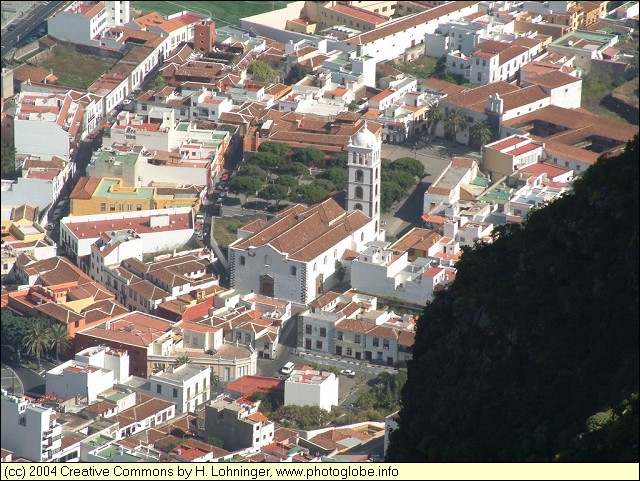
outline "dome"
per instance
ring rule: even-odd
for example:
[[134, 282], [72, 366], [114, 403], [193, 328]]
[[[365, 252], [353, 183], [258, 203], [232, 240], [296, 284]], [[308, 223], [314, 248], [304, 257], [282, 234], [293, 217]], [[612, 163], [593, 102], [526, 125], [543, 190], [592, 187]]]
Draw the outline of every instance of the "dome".
[[365, 124], [364, 128], [357, 132], [353, 140], [353, 145], [359, 147], [363, 147], [372, 148], [377, 144], [377, 139], [375, 135], [369, 130]]

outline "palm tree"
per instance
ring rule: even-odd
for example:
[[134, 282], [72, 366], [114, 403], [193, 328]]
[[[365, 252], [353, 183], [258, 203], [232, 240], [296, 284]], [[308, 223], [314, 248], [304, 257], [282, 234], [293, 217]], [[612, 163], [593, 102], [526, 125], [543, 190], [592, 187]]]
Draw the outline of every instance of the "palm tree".
[[51, 341], [48, 327], [43, 321], [37, 321], [30, 326], [24, 340], [24, 344], [29, 354], [37, 357], [39, 369], [41, 369], [41, 357], [44, 351], [48, 349]]
[[490, 129], [489, 125], [486, 119], [482, 119], [471, 126], [469, 130], [469, 139], [471, 143], [475, 146], [480, 148], [487, 143], [492, 139], [492, 133]]
[[176, 358], [174, 365], [176, 367], [180, 366], [183, 364], [189, 364], [191, 363], [191, 359], [187, 354], [183, 354]]
[[434, 101], [429, 104], [429, 110], [427, 116], [428, 122], [430, 126], [430, 133], [433, 138], [434, 134], [438, 124], [446, 117], [444, 111], [440, 105], [437, 101]]
[[50, 347], [55, 348], [56, 354], [56, 361], [59, 361], [59, 354], [60, 350], [65, 351], [69, 347], [71, 343], [68, 331], [65, 325], [56, 323], [49, 328], [48, 332], [50, 340]]
[[210, 379], [212, 385], [217, 387], [220, 381], [220, 379], [219, 375], [212, 370], [211, 372]]
[[457, 133], [465, 129], [467, 124], [466, 119], [463, 113], [460, 109], [456, 108], [447, 112], [445, 116], [444, 123], [445, 132], [451, 136], [455, 146], [457, 139]]

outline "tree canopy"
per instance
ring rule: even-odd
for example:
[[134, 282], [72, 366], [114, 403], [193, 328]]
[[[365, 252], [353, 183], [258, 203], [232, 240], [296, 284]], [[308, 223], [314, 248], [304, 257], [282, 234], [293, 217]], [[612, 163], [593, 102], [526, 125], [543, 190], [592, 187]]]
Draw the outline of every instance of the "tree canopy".
[[331, 181], [335, 189], [341, 190], [345, 188], [348, 179], [348, 175], [346, 169], [337, 167], [333, 167], [326, 170], [317, 177], [319, 177]]
[[304, 147], [306, 148], [299, 149], [294, 152], [292, 156], [292, 160], [309, 166], [315, 165], [319, 165], [323, 159], [325, 154], [320, 150], [314, 147]]
[[258, 148], [258, 152], [267, 152], [275, 155], [283, 159], [290, 155], [292, 150], [288, 144], [280, 142], [268, 141], [264, 141]]
[[8, 176], [12, 176], [15, 172], [15, 156], [16, 152], [14, 146], [10, 144], [2, 142], [1, 147], [1, 171], [4, 178]]
[[285, 79], [284, 83], [287, 85], [291, 85], [295, 84], [304, 78], [309, 73], [302, 65], [298, 64], [294, 64], [289, 71]]
[[329, 193], [328, 190], [313, 184], [310, 184], [297, 187], [294, 194], [291, 196], [293, 200], [301, 202], [308, 204], [315, 204], [321, 202], [327, 198]]
[[272, 80], [275, 81], [279, 80], [279, 74], [263, 60], [256, 60], [251, 64], [249, 65], [248, 72], [256, 78], [257, 80], [264, 81]]
[[231, 180], [229, 184], [229, 190], [236, 194], [244, 194], [248, 200], [248, 196], [255, 195], [259, 191], [263, 183], [258, 179], [254, 177], [250, 177], [245, 175], [240, 175]]

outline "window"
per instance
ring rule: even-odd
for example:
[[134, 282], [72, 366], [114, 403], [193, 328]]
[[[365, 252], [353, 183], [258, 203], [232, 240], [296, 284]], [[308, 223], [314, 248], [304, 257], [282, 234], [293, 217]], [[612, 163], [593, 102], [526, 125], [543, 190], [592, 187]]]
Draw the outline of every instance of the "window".
[[118, 210], [121, 211], [125, 210], [124, 209], [124, 205], [123, 204], [119, 204], [118, 206]]
[[476, 65], [479, 65], [479, 60], [480, 59], [476, 58]]
[[239, 259], [241, 267], [242, 266], [244, 266], [246, 262], [246, 261], [245, 257], [241, 255]]
[[453, 62], [452, 65], [453, 68], [457, 67], [456, 66], [456, 62]]
[[343, 340], [343, 332], [341, 331], [337, 331], [337, 340]]
[[110, 211], [112, 211], [112, 212], [116, 210], [115, 208], [115, 204], [110, 204]]
[[157, 389], [157, 393], [160, 394], [162, 393], [162, 387], [159, 383], [156, 387]]
[[137, 211], [141, 211], [142, 209], [142, 204], [138, 204], [137, 203], [136, 208]]
[[383, 358], [383, 353], [381, 352], [377, 352], [377, 357], [376, 355], [377, 360], [382, 360]]
[[354, 207], [357, 211], [358, 210], [362, 211], [363, 209], [363, 208], [362, 204], [358, 203], [354, 205]]
[[360, 334], [356, 334], [354, 337], [354, 341], [356, 344], [360, 344], [360, 340], [361, 338]]
[[389, 340], [383, 339], [383, 348], [385, 349], [389, 349]]
[[487, 66], [486, 65], [486, 59], [483, 59], [482, 62], [483, 67]]
[[377, 337], [373, 337], [372, 342], [373, 346], [375, 347], [379, 347], [379, 339]]
[[363, 178], [364, 174], [362, 170], [357, 170], [355, 173], [355, 178], [356, 182], [363, 182]]
[[305, 333], [308, 334], [312, 334], [312, 326], [310, 325], [305, 325]]
[[132, 211], [133, 206], [132, 204], [128, 204], [127, 206], [127, 210], [130, 211]]
[[297, 274], [297, 268], [295, 266], [291, 266], [290, 269], [290, 275], [292, 276], [296, 276]]
[[177, 388], [173, 388], [173, 393], [172, 393], [174, 398], [177, 398], [178, 394], [178, 390]]
[[358, 185], [355, 189], [354, 196], [355, 194], [355, 198], [359, 199], [363, 199], [363, 188], [359, 186]]
[[482, 76], [481, 72], [478, 72], [477, 75], [477, 81], [481, 82], [480, 81], [482, 80]]
[[352, 350], [351, 348], [347, 348], [346, 351], [346, 355], [348, 356], [352, 356]]
[[100, 206], [100, 210], [104, 212], [105, 210], [106, 212], [106, 203], [101, 203]]
[[270, 257], [269, 255], [265, 255], [264, 258], [264, 263], [266, 266], [270, 266]]
[[324, 328], [320, 328], [320, 337], [326, 337], [327, 335], [326, 328], [322, 327]]
[[323, 342], [321, 341], [316, 341], [316, 349], [321, 350], [323, 349]]
[[327, 257], [325, 254], [324, 259], [324, 263], [326, 266], [327, 262]]

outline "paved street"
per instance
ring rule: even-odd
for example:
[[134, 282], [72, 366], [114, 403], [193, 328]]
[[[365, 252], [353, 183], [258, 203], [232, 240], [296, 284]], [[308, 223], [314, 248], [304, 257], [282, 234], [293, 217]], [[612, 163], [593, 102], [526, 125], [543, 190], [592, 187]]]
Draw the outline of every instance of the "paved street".
[[[40, 375], [33, 370], [25, 367], [17, 366], [11, 366], [12, 369], [21, 382], [24, 393], [35, 397], [41, 396], [45, 394], [45, 379], [43, 375]], [[43, 362], [43, 368], [45, 368], [45, 364]], [[3, 378], [4, 376], [4, 369], [3, 371]], [[46, 368], [50, 368], [48, 365]]]
[[423, 134], [413, 144], [416, 148], [406, 145], [383, 144], [381, 154], [382, 158], [393, 160], [405, 157], [413, 158], [420, 161], [425, 169], [425, 176], [412, 192], [402, 200], [389, 212], [381, 215], [381, 220], [383, 227], [387, 232], [387, 240], [396, 240], [407, 232], [412, 226], [420, 225], [423, 212], [423, 197], [427, 188], [438, 179], [454, 156], [464, 156], [471, 157], [479, 161], [481, 152], [473, 150], [466, 146], [459, 145], [453, 146], [449, 140], [439, 139], [432, 139]]
[[4, 389], [19, 396], [23, 394], [24, 390], [22, 382], [13, 369], [3, 363], [1, 370], [1, 383], [2, 389]]
[[277, 377], [279, 373], [279, 369], [287, 362], [294, 362], [297, 368], [300, 364], [300, 359], [295, 353], [297, 342], [297, 318], [291, 318], [285, 324], [280, 335], [279, 343], [277, 351], [277, 359], [273, 360], [267, 359], [258, 359], [257, 364], [257, 375], [269, 377]]
[[12, 32], [3, 28], [2, 33], [1, 55], [3, 56], [7, 53], [21, 40], [23, 40], [52, 14], [60, 8], [64, 7], [69, 2], [57, 1], [46, 1], [42, 2], [35, 2], [26, 9], [22, 11], [22, 15], [18, 14], [18, 19], [13, 22], [15, 28]]

